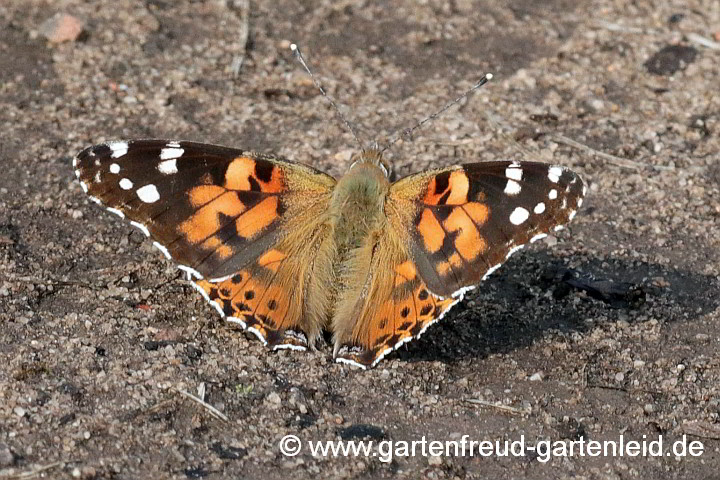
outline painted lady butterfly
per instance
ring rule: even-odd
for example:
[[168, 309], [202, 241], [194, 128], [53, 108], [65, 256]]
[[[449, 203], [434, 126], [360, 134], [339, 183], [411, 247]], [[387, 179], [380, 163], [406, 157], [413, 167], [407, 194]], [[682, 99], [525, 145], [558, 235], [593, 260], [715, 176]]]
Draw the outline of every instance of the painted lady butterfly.
[[376, 365], [385, 355], [421, 334], [526, 243], [536, 241], [573, 219], [587, 190], [578, 175], [565, 168], [533, 162], [497, 161], [465, 164], [418, 173], [390, 183], [389, 168], [378, 148], [366, 149], [354, 156], [348, 172], [338, 180], [313, 168], [268, 155], [202, 143], [160, 140], [112, 141], [83, 150], [73, 161], [76, 176], [91, 199], [139, 228], [165, 256], [178, 262], [200, 294], [224, 317], [255, 334], [265, 344], [275, 349], [305, 350], [319, 339], [324, 329], [333, 333], [335, 360], [367, 368]]

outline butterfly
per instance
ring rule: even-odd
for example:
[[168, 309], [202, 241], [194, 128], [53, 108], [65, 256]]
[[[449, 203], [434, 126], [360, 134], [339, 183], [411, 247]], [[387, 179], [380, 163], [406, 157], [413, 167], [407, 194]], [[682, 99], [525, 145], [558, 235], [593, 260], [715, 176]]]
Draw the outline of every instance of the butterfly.
[[353, 156], [348, 171], [338, 179], [308, 166], [270, 155], [209, 144], [151, 139], [108, 142], [85, 149], [73, 160], [74, 172], [91, 199], [139, 228], [167, 258], [175, 260], [201, 295], [226, 319], [243, 327], [273, 349], [305, 350], [314, 346], [325, 330], [332, 333], [334, 360], [366, 368], [374, 366], [387, 354], [420, 335], [522, 246], [542, 238], [571, 221], [580, 207], [587, 189], [580, 177], [567, 168], [534, 162], [498, 161], [465, 164], [421, 172], [390, 182], [389, 165], [378, 148], [365, 149]]

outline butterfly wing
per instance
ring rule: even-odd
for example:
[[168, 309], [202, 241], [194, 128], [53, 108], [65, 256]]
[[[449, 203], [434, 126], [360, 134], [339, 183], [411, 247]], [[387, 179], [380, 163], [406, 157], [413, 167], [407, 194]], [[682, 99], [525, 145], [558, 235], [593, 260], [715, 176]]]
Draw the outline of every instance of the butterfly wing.
[[[111, 141], [86, 149], [73, 160], [75, 172], [83, 188], [95, 202], [106, 206], [109, 211], [127, 219], [154, 240], [154, 245], [168, 257], [178, 262], [201, 293], [225, 316], [250, 329], [261, 338], [275, 346], [302, 346], [302, 331], [316, 332], [317, 326], [303, 324], [302, 305], [289, 299], [288, 287], [297, 283], [292, 275], [307, 276], [308, 263], [303, 265], [294, 257], [308, 254], [315, 244], [323, 240], [321, 214], [325, 211], [335, 180], [322, 172], [277, 158], [236, 149], [199, 143], [158, 140]], [[306, 239], [294, 239], [303, 247], [291, 253], [287, 235], [307, 235]]]
[[422, 173], [405, 178], [394, 184], [390, 193], [391, 200], [412, 210], [413, 216], [406, 218], [406, 227], [410, 232], [411, 254], [421, 275], [432, 292], [442, 296], [454, 295], [477, 284], [496, 269], [511, 255], [526, 244], [538, 240], [572, 220], [582, 203], [586, 188], [578, 175], [566, 168], [534, 162], [501, 162], [470, 163], [437, 172]]
[[368, 280], [367, 300], [336, 347], [336, 356], [339, 361], [371, 367], [393, 349], [419, 335], [431, 324], [438, 320], [471, 289], [496, 269], [513, 253], [527, 243], [539, 239], [570, 221], [582, 203], [585, 187], [581, 179], [568, 169], [532, 162], [488, 162], [463, 165], [411, 175], [392, 184], [385, 206], [389, 227], [373, 249], [374, 272]]

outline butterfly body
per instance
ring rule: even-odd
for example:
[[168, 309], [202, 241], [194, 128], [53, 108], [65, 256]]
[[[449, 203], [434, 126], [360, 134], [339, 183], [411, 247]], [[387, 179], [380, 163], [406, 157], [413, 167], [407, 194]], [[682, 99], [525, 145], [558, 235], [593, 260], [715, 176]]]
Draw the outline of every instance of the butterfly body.
[[338, 180], [317, 170], [273, 156], [206, 144], [160, 140], [107, 142], [84, 150], [74, 160], [75, 174], [91, 198], [140, 228], [166, 256], [179, 262], [194, 286], [224, 317], [250, 331], [271, 348], [303, 350], [314, 345], [324, 330], [332, 332], [335, 360], [365, 367], [374, 365], [388, 353], [422, 333], [519, 248], [570, 221], [581, 204], [586, 188], [577, 175], [567, 169], [531, 162], [492, 162], [464, 164], [415, 174], [390, 183], [387, 164], [378, 150], [370, 149], [356, 155], [347, 173]]

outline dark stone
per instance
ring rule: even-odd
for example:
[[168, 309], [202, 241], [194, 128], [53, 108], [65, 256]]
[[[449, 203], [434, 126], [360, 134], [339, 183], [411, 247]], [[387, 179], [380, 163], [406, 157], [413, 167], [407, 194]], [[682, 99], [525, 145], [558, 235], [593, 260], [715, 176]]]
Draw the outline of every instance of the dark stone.
[[695, 60], [698, 52], [695, 48], [689, 46], [675, 45], [669, 45], [664, 47], [644, 63], [644, 65], [650, 73], [657, 75], [665, 76], [670, 75], [684, 68]]

